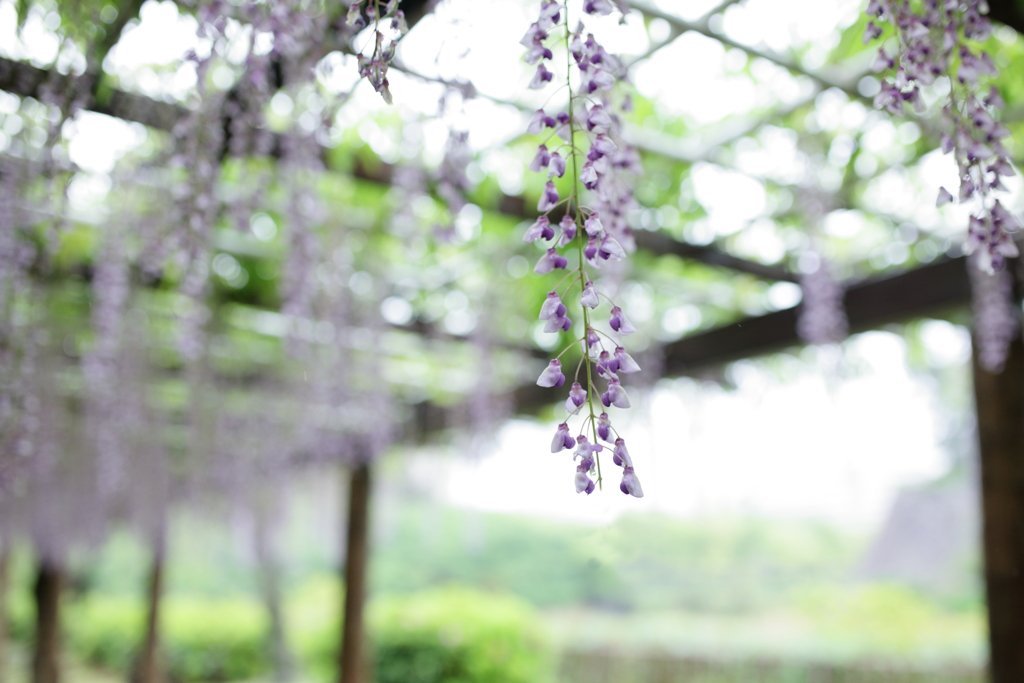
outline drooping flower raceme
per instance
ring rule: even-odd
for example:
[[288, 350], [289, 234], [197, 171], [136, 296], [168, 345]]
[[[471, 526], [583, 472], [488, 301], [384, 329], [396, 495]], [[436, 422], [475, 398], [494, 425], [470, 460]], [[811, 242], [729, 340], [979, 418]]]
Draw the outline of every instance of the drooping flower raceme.
[[[870, 18], [864, 37], [866, 43], [881, 36], [883, 32], [877, 21], [894, 25], [898, 52], [893, 56], [881, 47], [873, 65], [876, 71], [896, 70], [892, 80], [883, 80], [874, 104], [894, 114], [902, 114], [906, 103], [919, 113], [924, 109], [920, 88], [931, 84], [944, 74], [949, 74], [950, 94], [942, 113], [949, 127], [942, 140], [943, 153], [954, 153], [960, 177], [958, 198], [961, 203], [974, 202], [975, 208], [969, 222], [965, 253], [979, 252], [978, 265], [989, 273], [1002, 268], [1006, 257], [1017, 256], [1018, 250], [1011, 235], [1019, 229], [1019, 224], [992, 194], [1005, 189], [1001, 178], [1015, 174], [1003, 141], [1010, 131], [997, 120], [998, 111], [1005, 106], [995, 86], [984, 89], [983, 81], [998, 74], [997, 66], [986, 52], [973, 50], [969, 41], [985, 41], [992, 32], [984, 0], [930, 0], [918, 6], [899, 0], [870, 0], [867, 10]], [[940, 206], [953, 201], [954, 194], [940, 187], [936, 204]]]
[[[526, 129], [531, 134], [545, 136], [528, 168], [548, 176], [537, 208], [541, 215], [526, 231], [523, 242], [540, 243], [547, 247], [533, 270], [542, 275], [561, 269], [569, 271], [542, 302], [539, 317], [548, 333], [568, 331], [574, 326], [568, 308], [578, 302], [581, 321], [578, 339], [562, 350], [540, 375], [536, 384], [545, 387], [561, 387], [566, 380], [560, 358], [572, 348], [583, 348], [565, 403], [569, 418], [582, 417], [582, 423], [574, 440], [567, 421], [559, 424], [552, 441], [552, 453], [571, 449], [576, 462], [575, 491], [590, 494], [601, 480], [599, 455], [602, 441], [614, 447], [613, 463], [623, 468], [620, 491], [641, 498], [643, 493], [624, 443], [603, 408], [627, 408], [631, 405], [618, 376], [641, 369], [617, 339], [636, 331], [620, 307], [599, 290], [587, 269], [599, 269], [605, 262], [622, 260], [636, 247], [625, 216], [635, 205], [631, 176], [640, 170], [638, 152], [617, 140], [620, 123], [611, 95], [623, 65], [586, 32], [582, 23], [571, 29], [566, 6], [553, 0], [542, 0], [538, 20], [531, 25], [520, 43], [527, 49], [525, 61], [537, 67], [529, 87], [540, 90], [553, 82], [562, 69], [554, 64], [555, 53], [565, 49], [565, 81], [570, 94], [567, 110], [553, 113], [537, 109]], [[607, 0], [593, 0], [584, 4], [586, 14], [609, 14], [613, 8]], [[597, 329], [593, 321], [606, 302], [610, 334]], [[571, 177], [565, 198], [560, 194], [555, 178]], [[564, 213], [555, 225], [552, 213]], [[628, 111], [628, 98], [618, 105]], [[582, 202], [585, 187], [588, 205]], [[597, 381], [606, 383], [603, 392]]]
[[[380, 0], [356, 0], [350, 3], [346, 18], [346, 25], [356, 29], [363, 29], [370, 21], [374, 26], [374, 46], [370, 58], [359, 52], [357, 58], [359, 77], [366, 78], [388, 104], [392, 104], [392, 98], [387, 77], [387, 69], [394, 57], [398, 43], [408, 30], [404, 12], [398, 9], [399, 0], [389, 0], [385, 3]], [[385, 19], [394, 38], [386, 39], [380, 28]]]

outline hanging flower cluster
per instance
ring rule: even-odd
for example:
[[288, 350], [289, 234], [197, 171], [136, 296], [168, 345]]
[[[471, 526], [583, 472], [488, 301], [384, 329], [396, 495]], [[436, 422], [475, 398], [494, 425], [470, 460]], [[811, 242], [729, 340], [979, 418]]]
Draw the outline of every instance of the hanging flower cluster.
[[[1003, 267], [1005, 258], [1019, 255], [1011, 235], [1021, 226], [992, 194], [1004, 188], [1001, 178], [1016, 173], [1009, 162], [1009, 153], [1002, 143], [1010, 131], [995, 118], [1005, 104], [994, 86], [983, 92], [982, 77], [995, 77], [998, 71], [991, 57], [983, 51], [974, 51], [967, 41], [985, 41], [992, 32], [984, 0], [929, 0], [923, 3], [919, 13], [903, 0], [870, 0], [867, 11], [871, 17], [864, 36], [865, 43], [882, 35], [882, 30], [875, 19], [894, 25], [899, 54], [890, 55], [880, 47], [874, 66], [876, 71], [896, 70], [893, 80], [883, 80], [874, 104], [894, 114], [901, 114], [907, 102], [918, 112], [924, 111], [919, 87], [929, 85], [944, 74], [950, 74], [950, 98], [942, 111], [951, 131], [942, 137], [943, 153], [953, 152], [959, 169], [960, 183], [958, 198], [961, 203], [975, 201], [976, 208], [969, 221], [965, 253], [977, 252], [979, 266], [990, 273]], [[938, 207], [955, 199], [947, 189], [939, 188]]]
[[[551, 114], [538, 109], [527, 127], [531, 135], [551, 131], [546, 143], [540, 145], [529, 169], [549, 175], [537, 209], [542, 214], [525, 233], [523, 241], [550, 243], [533, 270], [540, 275], [567, 269], [574, 252], [576, 265], [546, 297], [539, 312], [547, 333], [567, 332], [574, 326], [562, 297], [578, 298], [583, 323], [579, 341], [584, 352], [576, 368], [565, 405], [570, 417], [583, 416], [578, 435], [573, 437], [567, 420], [558, 426], [552, 442], [552, 453], [572, 450], [576, 466], [575, 484], [577, 492], [591, 493], [602, 479], [598, 454], [609, 444], [614, 464], [622, 468], [621, 492], [638, 497], [644, 496], [624, 440], [616, 432], [605, 409], [630, 407], [630, 402], [619, 376], [640, 370], [618, 339], [636, 331], [619, 306], [598, 290], [587, 269], [599, 269], [605, 262], [623, 260], [634, 244], [625, 216], [635, 204], [625, 175], [638, 169], [638, 153], [614, 141], [620, 120], [613, 112], [610, 93], [622, 68], [619, 60], [608, 53], [581, 24], [570, 30], [567, 7], [553, 0], [542, 1], [539, 18], [530, 27], [521, 42], [527, 49], [526, 62], [538, 65], [529, 88], [540, 90], [555, 79], [546, 64], [555, 58], [550, 45], [564, 40], [567, 64], [566, 82], [570, 95], [567, 111]], [[578, 342], [573, 342], [552, 359], [536, 382], [543, 387], [560, 387], [567, 383], [560, 358]], [[608, 323], [614, 337], [593, 325], [596, 311], [604, 298], [610, 306]], [[594, 15], [610, 15], [614, 6], [603, 0], [585, 1], [584, 12]], [[553, 178], [562, 178], [571, 169], [570, 195], [561, 199]], [[591, 207], [581, 205], [581, 187], [591, 191]], [[579, 83], [574, 92], [571, 75], [574, 64], [579, 73]], [[552, 212], [564, 205], [564, 215], [553, 224]], [[605, 392], [599, 392], [598, 378], [605, 382]], [[561, 28], [560, 34], [552, 38], [552, 30]]]
[[[404, 11], [397, 9], [400, 0], [387, 0], [386, 5], [379, 0], [356, 0], [349, 5], [345, 24], [358, 30], [364, 28], [371, 21], [374, 26], [374, 46], [372, 55], [368, 58], [360, 52], [357, 56], [359, 76], [369, 81], [374, 88], [383, 98], [387, 104], [392, 104], [392, 98], [387, 77], [387, 70], [395, 55], [398, 41], [408, 32]], [[386, 40], [384, 35], [380, 30], [381, 23], [390, 18], [390, 30], [398, 37]]]

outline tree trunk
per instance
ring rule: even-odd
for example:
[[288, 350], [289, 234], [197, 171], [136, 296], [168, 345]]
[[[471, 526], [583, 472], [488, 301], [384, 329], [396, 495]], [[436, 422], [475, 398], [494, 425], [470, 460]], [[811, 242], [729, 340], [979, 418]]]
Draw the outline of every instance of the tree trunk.
[[363, 661], [363, 610], [366, 588], [366, 572], [368, 552], [368, 519], [371, 482], [370, 464], [364, 461], [352, 468], [349, 482], [348, 529], [346, 542], [344, 615], [340, 656], [340, 683], [362, 683], [365, 679]]
[[267, 524], [264, 511], [256, 510], [255, 541], [261, 592], [270, 619], [269, 645], [274, 668], [274, 679], [279, 683], [288, 683], [295, 678], [294, 660], [287, 644], [281, 598], [280, 579], [281, 570], [277, 558], [269, 541]]
[[33, 657], [33, 683], [59, 683], [60, 675], [60, 600], [64, 582], [63, 570], [58, 562], [48, 559], [42, 559], [39, 565], [34, 591], [36, 606], [36, 633]]
[[165, 679], [161, 655], [159, 626], [161, 601], [163, 590], [166, 544], [163, 530], [160, 530], [154, 542], [152, 564], [150, 570], [147, 597], [147, 611], [146, 630], [142, 650], [139, 657], [137, 683], [162, 683]]
[[974, 355], [974, 374], [981, 466], [984, 560], [989, 629], [991, 680], [995, 683], [1019, 683], [1024, 681], [1024, 345], [1019, 336], [1013, 342], [1003, 371], [995, 375], [980, 367], [977, 351]]

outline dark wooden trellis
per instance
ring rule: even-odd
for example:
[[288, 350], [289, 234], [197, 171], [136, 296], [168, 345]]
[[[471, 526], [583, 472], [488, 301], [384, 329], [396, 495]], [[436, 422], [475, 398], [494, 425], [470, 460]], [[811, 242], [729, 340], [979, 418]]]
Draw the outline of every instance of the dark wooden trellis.
[[[1024, 343], [1019, 338], [1012, 344], [1005, 370], [1000, 375], [987, 372], [973, 363], [981, 461], [985, 579], [989, 609], [991, 677], [994, 683], [1024, 682]], [[963, 256], [954, 256], [898, 274], [847, 285], [844, 301], [853, 333], [927, 315], [940, 315], [969, 305], [970, 285]], [[797, 307], [751, 317], [687, 337], [664, 346], [664, 376], [689, 375], [738, 359], [760, 355], [799, 344], [796, 328]], [[169, 132], [186, 113], [182, 107], [115, 89], [98, 91], [101, 74], [94, 72], [79, 76], [64, 76], [20, 62], [0, 58], [0, 89], [25, 97], [38, 96], [45, 83], [92, 94], [84, 108]], [[364, 594], [371, 467], [364, 463], [351, 471], [345, 577], [348, 583], [339, 667], [342, 683], [357, 683], [362, 680], [362, 606]], [[819, 90], [837, 88], [861, 100], [852, 78], [810, 71], [779, 55], [736, 43], [712, 29], [711, 19], [738, 0], [725, 0], [699, 21], [688, 22], [639, 2], [632, 3], [645, 14], [668, 21], [672, 31], [668, 40], [651, 48], [646, 57], [691, 30], [813, 79]], [[638, 248], [657, 254], [670, 254], [770, 280], [795, 282], [797, 277], [780, 266], [765, 265], [734, 256], [718, 246], [688, 244], [659, 232], [637, 234]], [[59, 607], [60, 569], [44, 562], [37, 577], [40, 645], [35, 658], [36, 683], [56, 682], [56, 625]], [[123, 28], [139, 11], [141, 0], [124, 0], [117, 18], [96, 49], [101, 58], [117, 41]], [[990, 14], [996, 20], [1024, 33], [1024, 8], [1013, 0], [990, 0]], [[531, 413], [551, 402], [551, 393], [529, 384], [514, 390], [516, 410]], [[419, 0], [403, 1], [411, 27], [433, 4]], [[498, 203], [499, 211], [525, 217], [523, 198], [504, 197]], [[433, 426], [443, 425], [445, 410], [425, 404], [416, 412]], [[356, 177], [377, 182], [389, 182], [390, 168], [353, 170]], [[341, 38], [325, 42], [324, 50], [345, 49]], [[747, 133], [760, 123], [756, 122], [733, 137]], [[650, 147], [646, 151], [657, 154], [668, 150]], [[1019, 304], [1022, 289], [1020, 281], [1016, 289]], [[701, 155], [686, 157], [674, 155], [690, 162]]]

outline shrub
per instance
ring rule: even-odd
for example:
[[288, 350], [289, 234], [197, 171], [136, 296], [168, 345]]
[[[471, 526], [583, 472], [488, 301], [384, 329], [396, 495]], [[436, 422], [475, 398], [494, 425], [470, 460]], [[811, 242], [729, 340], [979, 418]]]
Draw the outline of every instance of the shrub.
[[373, 604], [370, 611], [376, 683], [540, 683], [553, 677], [551, 652], [536, 616], [528, 605], [519, 599], [460, 588], [444, 588], [409, 596], [385, 598]]
[[[168, 671], [173, 679], [185, 683], [196, 681], [223, 681], [247, 679], [265, 672], [271, 668], [266, 646], [267, 618], [260, 602], [244, 599], [208, 599], [168, 596], [163, 600], [161, 621], [163, 650]], [[70, 646], [91, 664], [118, 671], [128, 671], [144, 635], [145, 612], [142, 603], [137, 599], [94, 595], [70, 605], [67, 623]]]

